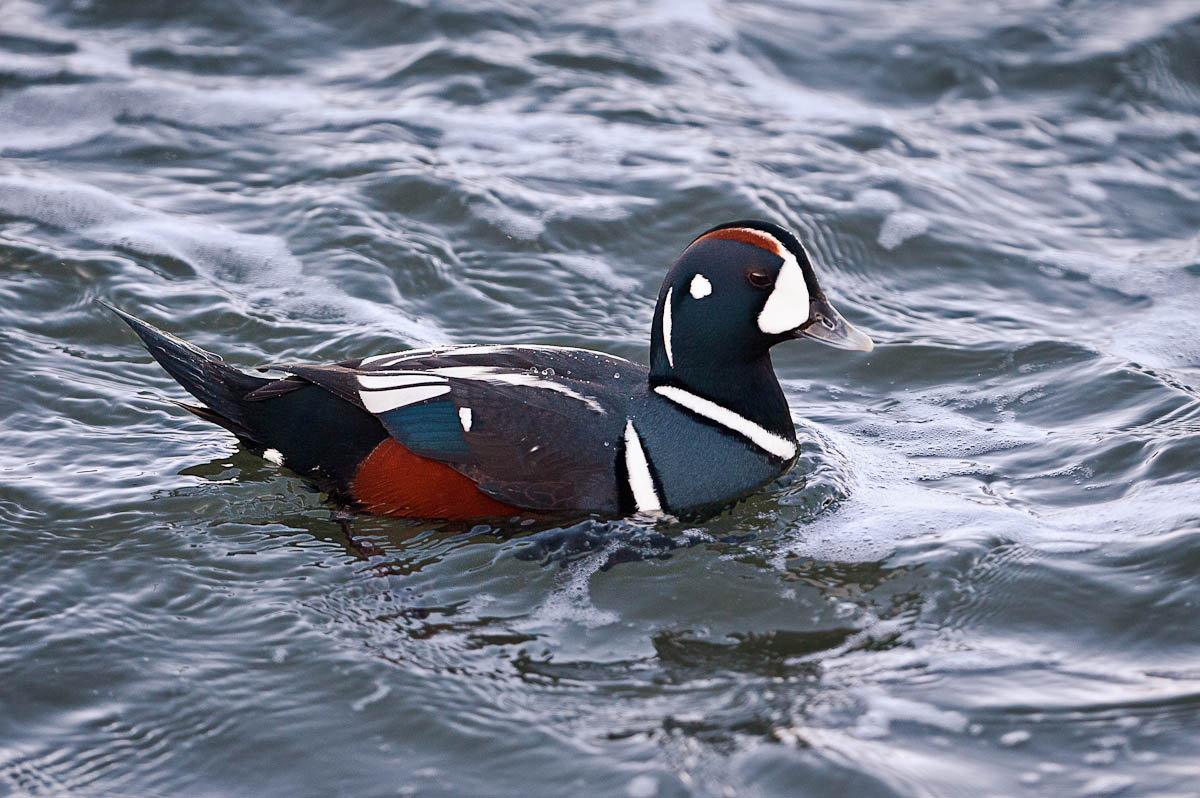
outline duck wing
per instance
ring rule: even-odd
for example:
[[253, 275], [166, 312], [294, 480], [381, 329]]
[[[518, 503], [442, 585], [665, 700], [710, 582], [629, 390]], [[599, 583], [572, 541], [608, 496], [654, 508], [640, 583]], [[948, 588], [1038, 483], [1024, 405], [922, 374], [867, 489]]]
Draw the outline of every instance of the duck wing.
[[[629, 402], [647, 383], [646, 367], [591, 350], [524, 346], [475, 346], [412, 351], [376, 356], [327, 366], [285, 365], [275, 367], [294, 376], [288, 380], [315, 384], [374, 415], [394, 439], [414, 454], [445, 464], [472, 480], [483, 492], [509, 505], [547, 511], [588, 509], [611, 513], [619, 510], [617, 458]], [[274, 383], [262, 389], [264, 399], [289, 389]]]

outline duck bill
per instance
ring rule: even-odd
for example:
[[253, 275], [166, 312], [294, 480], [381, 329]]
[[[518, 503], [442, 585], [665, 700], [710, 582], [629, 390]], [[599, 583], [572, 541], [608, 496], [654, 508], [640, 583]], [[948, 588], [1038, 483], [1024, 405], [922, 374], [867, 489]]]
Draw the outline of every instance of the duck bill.
[[869, 352], [873, 350], [874, 344], [871, 338], [864, 332], [845, 320], [837, 310], [823, 297], [815, 297], [810, 300], [810, 312], [808, 324], [795, 332], [795, 337], [810, 338], [839, 349]]

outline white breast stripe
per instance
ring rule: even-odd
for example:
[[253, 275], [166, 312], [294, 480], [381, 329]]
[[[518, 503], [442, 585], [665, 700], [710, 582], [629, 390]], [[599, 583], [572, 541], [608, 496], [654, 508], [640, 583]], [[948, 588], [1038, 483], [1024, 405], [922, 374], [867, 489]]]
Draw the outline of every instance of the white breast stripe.
[[451, 389], [448, 384], [427, 384], [396, 388], [389, 390], [367, 391], [359, 391], [359, 397], [366, 409], [372, 413], [383, 413], [404, 406], [414, 404], [438, 396], [449, 393]]
[[459, 409], [458, 414], [461, 426], [464, 432], [469, 432], [471, 429], [473, 421], [472, 414], [472, 409], [468, 407], [463, 407]]
[[639, 437], [631, 419], [627, 419], [624, 435], [625, 451], [625, 463], [628, 481], [637, 510], [643, 513], [661, 513], [661, 505], [655, 489], [648, 462]]
[[667, 356], [669, 367], [674, 368], [673, 358], [672, 341], [671, 337], [672, 333], [672, 301], [673, 287], [670, 287], [665, 298], [662, 321], [662, 333], [666, 356]]
[[791, 251], [780, 246], [779, 256], [783, 259], [774, 287], [758, 317], [758, 326], [765, 334], [778, 334], [794, 329], [804, 323], [809, 317], [809, 296], [802, 269]]
[[654, 388], [655, 392], [663, 396], [669, 400], [727, 428], [746, 438], [760, 448], [777, 457], [788, 460], [796, 455], [796, 444], [766, 429], [738, 414], [718, 404], [677, 387], [662, 385]]

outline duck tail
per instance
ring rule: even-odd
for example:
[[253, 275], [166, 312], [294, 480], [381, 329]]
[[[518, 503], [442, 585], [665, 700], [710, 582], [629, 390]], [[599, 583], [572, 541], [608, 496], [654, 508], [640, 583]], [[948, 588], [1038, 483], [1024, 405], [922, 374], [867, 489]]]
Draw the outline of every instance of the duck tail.
[[247, 374], [225, 363], [221, 358], [133, 316], [105, 302], [99, 302], [130, 326], [157, 362], [185, 389], [203, 403], [203, 407], [177, 402], [180, 406], [201, 418], [224, 427], [250, 446], [260, 448], [266, 445], [255, 435], [245, 399], [245, 395], [272, 381]]

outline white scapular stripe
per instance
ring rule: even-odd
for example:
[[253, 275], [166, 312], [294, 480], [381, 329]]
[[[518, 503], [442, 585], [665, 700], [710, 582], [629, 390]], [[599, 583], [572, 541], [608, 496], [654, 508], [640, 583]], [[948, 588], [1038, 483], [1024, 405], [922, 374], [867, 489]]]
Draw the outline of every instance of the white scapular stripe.
[[267, 461], [277, 466], [282, 466], [284, 463], [284, 458], [282, 454], [278, 449], [268, 448], [263, 453], [262, 457]]
[[544, 351], [559, 353], [604, 354], [581, 348], [547, 345], [506, 345], [477, 344], [473, 345], [451, 345], [375, 355], [366, 357], [360, 361], [360, 365], [386, 366], [398, 364], [409, 360], [432, 356], [443, 356], [448, 357]]
[[796, 455], [796, 444], [768, 430], [738, 414], [716, 403], [677, 387], [663, 385], [654, 388], [655, 392], [671, 401], [744, 437], [763, 450], [779, 458], [789, 460]]
[[429, 384], [427, 379], [425, 384], [394, 388], [390, 390], [360, 391], [359, 396], [366, 410], [372, 413], [382, 413], [401, 407], [413, 404], [438, 396], [449, 393], [451, 389], [449, 384]]
[[361, 373], [356, 376], [360, 388], [359, 397], [368, 411], [375, 413], [418, 402], [450, 392], [449, 378], [494, 382], [554, 391], [581, 402], [595, 412], [605, 414], [605, 410], [595, 399], [586, 396], [559, 382], [531, 373], [486, 366], [451, 366], [425, 370]]
[[385, 372], [370, 374], [359, 374], [357, 380], [360, 387], [367, 390], [374, 390], [404, 387], [418, 384], [439, 383], [447, 382], [439, 377], [433, 377], [427, 372]]
[[767, 334], [780, 334], [796, 328], [809, 319], [809, 296], [802, 269], [791, 251], [780, 245], [778, 255], [783, 259], [774, 287], [758, 317], [758, 325], [761, 331]]
[[472, 409], [468, 407], [463, 407], [459, 409], [458, 414], [461, 426], [464, 432], [469, 432], [472, 426], [473, 421], [472, 414]]
[[673, 286], [668, 289], [667, 294], [665, 298], [662, 321], [662, 333], [666, 356], [667, 356], [669, 367], [674, 368], [672, 342], [672, 304]]
[[563, 394], [583, 403], [598, 414], [605, 414], [605, 410], [595, 399], [588, 397], [561, 383], [529, 373], [513, 371], [501, 368], [481, 366], [454, 366], [427, 370], [423, 373], [440, 377], [487, 381], [548, 390]]
[[661, 504], [655, 489], [648, 462], [639, 437], [631, 419], [627, 419], [624, 435], [625, 451], [625, 463], [628, 481], [637, 510], [643, 513], [661, 513]]
[[696, 274], [693, 278], [690, 285], [690, 295], [695, 299], [701, 299], [709, 296], [712, 292], [712, 286], [710, 281], [702, 274]]

